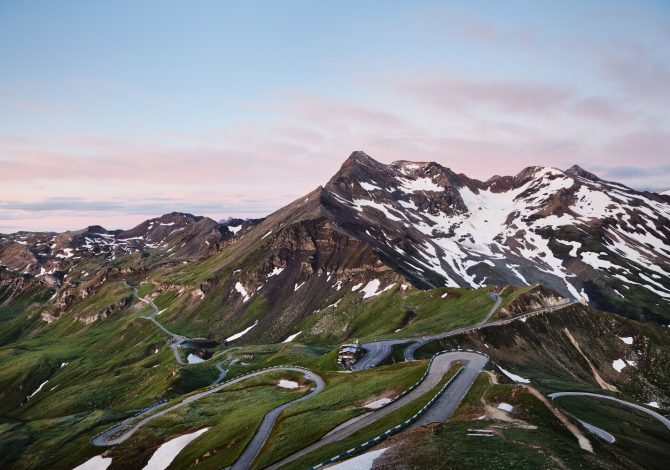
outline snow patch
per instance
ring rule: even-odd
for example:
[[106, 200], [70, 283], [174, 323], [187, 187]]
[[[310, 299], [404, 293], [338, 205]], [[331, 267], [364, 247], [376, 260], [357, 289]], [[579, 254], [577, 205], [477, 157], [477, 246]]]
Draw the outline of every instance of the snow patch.
[[393, 401], [389, 398], [382, 398], [375, 401], [365, 404], [364, 407], [370, 409], [377, 409]]
[[658, 402], [654, 401], [650, 402], [645, 404], [651, 407], [659, 409], [660, 407]]
[[392, 289], [395, 284], [391, 284], [383, 289], [378, 290], [381, 283], [377, 278], [368, 282], [365, 287], [362, 288], [361, 291], [364, 295], [363, 298], [366, 299], [375, 296], [379, 295], [384, 292]]
[[228, 230], [230, 231], [235, 235], [241, 230], [242, 226], [243, 225], [240, 225], [236, 226], [227, 226]]
[[105, 458], [100, 455], [91, 458], [82, 464], [74, 468], [73, 470], [105, 470], [110, 466], [112, 462], [112, 458], [110, 457]]
[[203, 428], [201, 430], [172, 439], [161, 445], [154, 453], [146, 465], [142, 470], [164, 470], [171, 464], [174, 459], [188, 444], [207, 431], [210, 428]]
[[225, 340], [229, 342], [235, 340], [243, 336], [244, 335], [259, 323], [257, 319], [253, 324], [244, 330], [231, 336]]
[[72, 248], [66, 248], [62, 251], [64, 251], [64, 254], [61, 254], [61, 253], [54, 255], [58, 258], [64, 258], [62, 259], [70, 258], [74, 255], [73, 250]]
[[513, 406], [507, 403], [506, 403], [502, 402], [504, 403], [499, 403], [497, 407], [498, 408], [505, 411], [509, 412], [513, 411]]
[[382, 449], [370, 451], [355, 457], [329, 467], [329, 470], [371, 470], [375, 460], [383, 454], [389, 448], [384, 448]]
[[367, 191], [381, 190], [382, 188], [379, 187], [371, 183], [365, 182], [359, 182], [360, 186]]
[[249, 300], [250, 296], [249, 296], [247, 291], [244, 287], [239, 281], [235, 285], [235, 290], [243, 296], [243, 303], [247, 302]]
[[27, 397], [28, 400], [38, 393], [48, 382], [48, 380], [45, 381], [39, 385], [39, 387], [31, 394]]
[[301, 334], [301, 331], [300, 331], [296, 333], [292, 335], [291, 335], [282, 342], [283, 343], [288, 343], [293, 341], [297, 336]]
[[613, 361], [612, 366], [617, 372], [621, 372], [623, 368], [625, 368], [627, 365], [625, 361], [621, 359], [616, 359], [618, 360]]
[[443, 192], [444, 188], [434, 183], [433, 180], [427, 177], [421, 177], [413, 180], [405, 178], [399, 178], [400, 186], [404, 191], [411, 192], [426, 191]]
[[188, 364], [197, 364], [205, 362], [205, 360], [198, 356], [194, 354], [190, 353], [187, 357], [187, 360]]
[[498, 364], [498, 367], [503, 374], [504, 374], [509, 378], [514, 381], [518, 383], [530, 383], [530, 380], [522, 377], [518, 375], [512, 373], [506, 370], [500, 366]]
[[632, 345], [633, 343], [633, 337], [617, 337], [626, 344], [628, 345]]
[[274, 267], [272, 271], [268, 274], [268, 278], [271, 277], [275, 276], [281, 273], [284, 269], [282, 266], [282, 268], [278, 267]]
[[299, 384], [297, 382], [290, 380], [282, 379], [280, 379], [277, 385], [282, 388], [291, 389], [295, 389], [299, 388]]
[[375, 279], [370, 281], [362, 288], [361, 292], [364, 293], [364, 299], [371, 297], [376, 295], [381, 283], [378, 279]]

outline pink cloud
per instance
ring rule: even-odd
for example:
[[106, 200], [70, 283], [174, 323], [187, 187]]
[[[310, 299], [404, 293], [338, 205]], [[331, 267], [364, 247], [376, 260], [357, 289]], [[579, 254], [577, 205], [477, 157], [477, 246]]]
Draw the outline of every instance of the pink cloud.
[[[126, 227], [139, 217], [155, 216], [171, 210], [191, 210], [217, 218], [225, 215], [256, 216], [272, 211], [328, 181], [351, 151], [360, 148], [383, 162], [398, 160], [432, 160], [482, 180], [496, 174], [512, 174], [529, 165], [618, 167], [633, 159], [644, 157], [649, 164], [663, 164], [670, 141], [664, 125], [642, 127], [636, 106], [605, 96], [584, 96], [552, 85], [491, 80], [487, 81], [433, 75], [425, 79], [385, 81], [396, 85], [375, 88], [375, 93], [365, 97], [374, 105], [296, 93], [282, 95], [284, 100], [269, 106], [277, 118], [269, 122], [205, 131], [200, 135], [170, 134], [156, 141], [118, 141], [101, 136], [75, 135], [50, 140], [15, 136], [0, 137], [0, 202], [14, 200], [39, 202], [55, 198], [73, 198], [117, 201], [128, 207], [77, 209], [64, 203], [59, 212], [8, 208], [0, 215], [31, 227], [47, 228], [51, 224], [76, 223], [75, 228], [110, 220], [109, 225]], [[141, 200], [167, 196], [163, 202], [152, 203]], [[125, 212], [128, 222], [122, 223]]]
[[530, 82], [526, 83], [514, 81], [498, 80], [480, 80], [455, 77], [446, 76], [435, 76], [398, 85], [398, 90], [408, 94], [440, 108], [452, 112], [464, 111], [472, 107], [479, 108], [486, 108], [515, 113], [536, 113], [556, 110], [567, 103], [571, 95], [568, 91], [556, 86]]

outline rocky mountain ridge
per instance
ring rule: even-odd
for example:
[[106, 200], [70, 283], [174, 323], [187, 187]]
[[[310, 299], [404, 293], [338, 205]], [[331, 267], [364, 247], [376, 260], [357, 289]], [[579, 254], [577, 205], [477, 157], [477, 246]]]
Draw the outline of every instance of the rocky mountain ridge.
[[50, 286], [59, 308], [47, 307], [49, 321], [67, 309], [64, 295], [92, 295], [105, 281], [126, 277], [172, 287], [179, 294], [176, 313], [165, 312], [166, 318], [208, 327], [208, 331], [239, 331], [259, 322], [248, 337], [274, 342], [315, 314], [349, 308], [352, 295], [360, 301], [395, 288], [468, 287], [542, 284], [568, 297], [586, 299], [595, 307], [633, 317], [667, 323], [670, 315], [670, 198], [659, 194], [635, 191], [617, 183], [605, 181], [575, 165], [564, 172], [554, 168], [528, 167], [514, 176], [496, 176], [480, 182], [435, 163], [400, 161], [384, 165], [362, 152], [354, 152], [328, 183], [261, 220], [229, 219], [218, 223], [211, 219], [176, 213], [149, 220], [128, 231], [108, 231], [98, 226], [75, 232], [38, 234], [22, 233], [0, 236], [0, 270], [5, 283], [20, 277]]
[[584, 297], [597, 307], [622, 312], [635, 317], [659, 317], [657, 311], [667, 312], [670, 295], [670, 201], [666, 196], [633, 190], [617, 183], [605, 181], [576, 166], [564, 171], [553, 168], [529, 167], [514, 176], [495, 176], [482, 183], [432, 162], [421, 163], [401, 161], [385, 165], [360, 152], [355, 152], [323, 189], [322, 202], [348, 233], [371, 244], [385, 261], [420, 287], [457, 286], [476, 288], [486, 284], [542, 284], [573, 298]]

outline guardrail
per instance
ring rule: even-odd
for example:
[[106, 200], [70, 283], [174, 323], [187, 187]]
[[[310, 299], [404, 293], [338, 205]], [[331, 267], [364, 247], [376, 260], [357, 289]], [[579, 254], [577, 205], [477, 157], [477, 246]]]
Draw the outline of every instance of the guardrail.
[[[342, 459], [350, 457], [359, 452], [373, 446], [404, 429], [413, 423], [430, 408], [449, 386], [463, 371], [465, 367], [461, 367], [419, 411], [409, 418], [393, 427], [361, 444], [358, 445], [329, 459], [325, 460], [310, 468], [310, 470], [316, 470]], [[405, 395], [415, 388], [426, 377], [434, 359], [439, 355], [451, 352], [468, 352], [478, 354], [485, 357], [490, 360], [487, 354], [477, 350], [467, 349], [447, 349], [439, 352], [433, 355], [430, 363], [421, 379], [414, 385], [385, 405], [386, 406]]]

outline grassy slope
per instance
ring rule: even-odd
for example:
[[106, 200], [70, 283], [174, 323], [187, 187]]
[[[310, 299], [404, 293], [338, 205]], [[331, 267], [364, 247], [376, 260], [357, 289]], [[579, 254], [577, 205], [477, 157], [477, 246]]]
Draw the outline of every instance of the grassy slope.
[[[353, 292], [346, 295], [336, 308], [331, 308], [307, 318], [296, 330], [305, 332], [301, 339], [310, 342], [330, 344], [350, 339], [369, 340], [383, 338], [418, 336], [438, 333], [463, 326], [473, 325], [482, 319], [494, 303], [488, 296], [489, 288], [474, 290], [455, 288], [443, 288], [426, 291], [420, 291], [413, 289], [402, 290], [397, 286], [389, 291], [364, 301], [359, 293]], [[448, 294], [446, 298], [441, 298], [444, 293]]]
[[[544, 392], [572, 390], [602, 392], [586, 359], [574, 346], [565, 332], [566, 328], [579, 344], [581, 349], [602, 378], [626, 394], [643, 403], [654, 400], [662, 402], [670, 401], [670, 333], [668, 329], [651, 323], [636, 322], [617, 315], [600, 312], [579, 305], [575, 305], [558, 311], [529, 318], [526, 322], [516, 321], [507, 325], [490, 327], [476, 332], [452, 337], [440, 342], [433, 342], [420, 349], [416, 357], [426, 357], [441, 349], [453, 347], [473, 348], [488, 352], [495, 361], [509, 371], [531, 380], [534, 385]], [[620, 358], [637, 362], [635, 367], [627, 367], [620, 373], [613, 369], [612, 362]], [[633, 345], [626, 345], [619, 337], [634, 337]]]
[[613, 449], [624, 453], [635, 462], [645, 468], [666, 468], [665, 464], [670, 460], [670, 431], [656, 420], [643, 413], [610, 401], [586, 397], [559, 397], [555, 401], [561, 408], [575, 416], [614, 435], [616, 439]]
[[[389, 461], [410, 468], [458, 469], [544, 468], [625, 468], [619, 459], [604, 447], [595, 443], [595, 456], [580, 449], [574, 436], [570, 433], [541, 401], [521, 387], [509, 385], [492, 385], [483, 373], [478, 378], [449, 423], [416, 430], [392, 439], [393, 447], [379, 461], [380, 466]], [[485, 403], [495, 408], [501, 401], [513, 405], [513, 411], [506, 416], [514, 421], [500, 421], [490, 416], [479, 419], [486, 414]], [[497, 437], [467, 437], [468, 429], [493, 429]], [[378, 447], [388, 447], [387, 443]]]
[[426, 364], [421, 362], [400, 364], [366, 371], [353, 374], [349, 373], [336, 372], [323, 375], [328, 388], [311, 400], [306, 401], [286, 410], [279, 418], [276, 426], [268, 440], [268, 444], [259, 455], [259, 465], [266, 465], [300, 449], [307, 444], [315, 441], [340, 424], [367, 411], [360, 406], [381, 396], [395, 396], [417, 381], [425, 369]]
[[114, 448], [113, 453], [113, 468], [141, 468], [160, 444], [179, 435], [207, 427], [209, 430], [180, 453], [174, 465], [178, 468], [220, 469], [234, 462], [249, 442], [265, 414], [272, 409], [281, 404], [292, 400], [307, 392], [307, 387], [299, 392], [278, 387], [274, 383], [281, 378], [297, 381], [309, 387], [312, 382], [305, 382], [299, 374], [280, 372], [274, 372], [244, 381], [161, 417], [142, 428], [127, 441]]
[[[453, 366], [436, 386], [412, 403], [408, 404], [384, 417], [367, 427], [340, 441], [323, 447], [314, 451], [309, 454], [294, 461], [283, 467], [289, 469], [302, 469], [316, 464], [366, 441], [381, 434], [392, 427], [412, 416], [424, 406], [456, 372], [460, 366]], [[263, 463], [259, 461], [260, 462], [252, 468], [262, 468]]]

